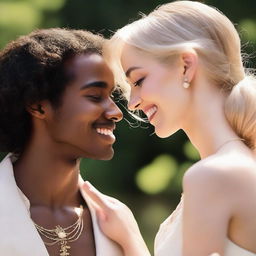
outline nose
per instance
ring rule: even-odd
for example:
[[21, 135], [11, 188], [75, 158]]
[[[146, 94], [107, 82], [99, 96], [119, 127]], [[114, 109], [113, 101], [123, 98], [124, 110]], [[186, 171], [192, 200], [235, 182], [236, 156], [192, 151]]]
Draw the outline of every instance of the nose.
[[115, 104], [115, 102], [111, 100], [111, 101], [107, 110], [105, 114], [106, 114], [106, 118], [110, 120], [113, 120], [114, 122], [118, 122], [122, 120], [123, 116], [123, 114], [119, 107]]
[[129, 110], [134, 111], [132, 110], [137, 110], [141, 104], [142, 103], [142, 99], [140, 98], [138, 94], [135, 94], [131, 93], [128, 103], [128, 106]]

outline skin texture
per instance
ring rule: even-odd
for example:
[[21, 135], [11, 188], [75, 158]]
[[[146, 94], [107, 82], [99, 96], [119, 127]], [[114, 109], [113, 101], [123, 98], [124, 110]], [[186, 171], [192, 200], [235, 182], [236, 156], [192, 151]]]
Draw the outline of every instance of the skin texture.
[[[226, 120], [223, 108], [226, 96], [215, 83], [209, 80], [203, 66], [200, 64], [198, 56], [192, 49], [182, 53], [171, 63], [162, 63], [126, 44], [122, 52], [121, 61], [123, 69], [126, 74], [131, 86], [131, 92], [128, 106], [132, 110], [142, 110], [148, 117], [150, 122], [155, 128], [156, 135], [160, 137], [167, 137], [182, 128], [201, 155], [201, 160], [188, 169], [183, 179], [184, 200], [183, 223], [183, 256], [206, 256], [215, 252], [224, 255], [226, 240], [227, 238], [246, 250], [256, 253], [255, 237], [256, 233], [256, 221], [255, 217], [256, 207], [256, 165], [253, 153], [239, 138]], [[108, 211], [106, 205], [99, 208], [99, 216], [104, 222], [104, 232], [112, 237], [110, 226], [114, 224], [120, 228], [116, 233], [130, 233], [132, 222], [127, 222], [125, 217], [128, 211], [123, 207], [116, 212], [117, 217], [108, 218]], [[134, 246], [135, 242], [127, 244], [126, 236], [118, 238], [118, 242], [130, 256], [129, 251]], [[91, 190], [92, 198], [98, 201], [101, 196]], [[186, 78], [191, 85], [187, 89], [182, 86]], [[152, 107], [156, 110], [153, 115], [149, 114], [148, 109]], [[138, 252], [142, 247], [138, 247]]]
[[[70, 254], [78, 256], [86, 255], [91, 256], [96, 255], [91, 218], [88, 208], [81, 196], [78, 184], [80, 157], [106, 160], [112, 158], [113, 154], [112, 146], [115, 140], [113, 136], [104, 135], [97, 133], [96, 128], [104, 128], [115, 129], [115, 123], [121, 120], [122, 114], [111, 98], [111, 94], [114, 87], [113, 74], [99, 54], [81, 54], [73, 57], [66, 62], [67, 70], [74, 73], [74, 78], [66, 88], [61, 100], [61, 105], [56, 109], [49, 101], [42, 101], [28, 108], [32, 117], [33, 129], [32, 136], [14, 167], [15, 178], [18, 186], [29, 199], [31, 204], [31, 214], [33, 221], [45, 228], [53, 229], [57, 224], [66, 227], [74, 223], [78, 217], [74, 210], [82, 204], [84, 208], [83, 218], [84, 222], [84, 228], [80, 238], [71, 244]], [[50, 256], [59, 256], [59, 245], [46, 246]], [[43, 113], [35, 109], [40, 103]]]

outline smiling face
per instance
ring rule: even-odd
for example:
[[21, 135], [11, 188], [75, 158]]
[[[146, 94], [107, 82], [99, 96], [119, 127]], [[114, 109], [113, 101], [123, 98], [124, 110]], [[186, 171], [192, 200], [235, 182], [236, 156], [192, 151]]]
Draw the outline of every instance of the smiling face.
[[[56, 109], [48, 102], [49, 115], [46, 118], [46, 126], [51, 139], [61, 152], [77, 157], [82, 157], [96, 159], [110, 159], [113, 155], [113, 150], [112, 146], [115, 141], [115, 137], [113, 133], [115, 126], [115, 122], [120, 121], [122, 117], [122, 113], [112, 100], [111, 95], [114, 88], [114, 82], [112, 73], [101, 56], [97, 54], [87, 54], [74, 57], [66, 62], [67, 71], [72, 73], [74, 77], [73, 81], [67, 86], [61, 100], [61, 105]], [[44, 107], [47, 111], [47, 106]]]
[[121, 64], [131, 86], [131, 92], [128, 106], [130, 110], [140, 109], [146, 114], [150, 122], [155, 128], [156, 134], [160, 137], [168, 137], [182, 127], [188, 111], [190, 99], [188, 90], [183, 87], [184, 77], [184, 66], [181, 60], [177, 57], [175, 60], [163, 63], [150, 57], [144, 53], [131, 46], [125, 44], [121, 56]]

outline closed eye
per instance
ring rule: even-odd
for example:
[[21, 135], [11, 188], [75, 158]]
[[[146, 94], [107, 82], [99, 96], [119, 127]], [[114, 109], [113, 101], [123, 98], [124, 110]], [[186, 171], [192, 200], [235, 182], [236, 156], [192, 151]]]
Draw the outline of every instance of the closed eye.
[[134, 87], [139, 86], [141, 86], [143, 81], [144, 81], [145, 77], [142, 78], [133, 83]]
[[100, 95], [87, 95], [87, 97], [96, 102], [100, 102], [102, 100], [102, 96]]

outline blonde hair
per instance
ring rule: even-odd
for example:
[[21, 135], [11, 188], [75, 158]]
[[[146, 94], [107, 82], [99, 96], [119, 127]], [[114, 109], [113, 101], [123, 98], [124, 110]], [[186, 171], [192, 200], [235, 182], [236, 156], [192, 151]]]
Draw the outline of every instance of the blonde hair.
[[225, 113], [227, 118], [235, 132], [242, 138], [246, 140], [246, 144], [251, 148], [254, 148], [256, 129], [256, 80], [253, 74], [246, 74], [242, 59], [240, 38], [233, 24], [226, 16], [216, 9], [201, 3], [192, 1], [177, 1], [160, 6], [148, 15], [122, 28], [116, 32], [107, 45], [105, 53], [108, 60], [115, 73], [116, 81], [120, 86], [127, 98], [129, 91], [120, 60], [122, 49], [124, 43], [128, 44], [134, 47], [138, 50], [150, 55], [160, 60], [164, 60], [192, 48], [195, 50], [210, 79], [228, 94], [225, 106]]

